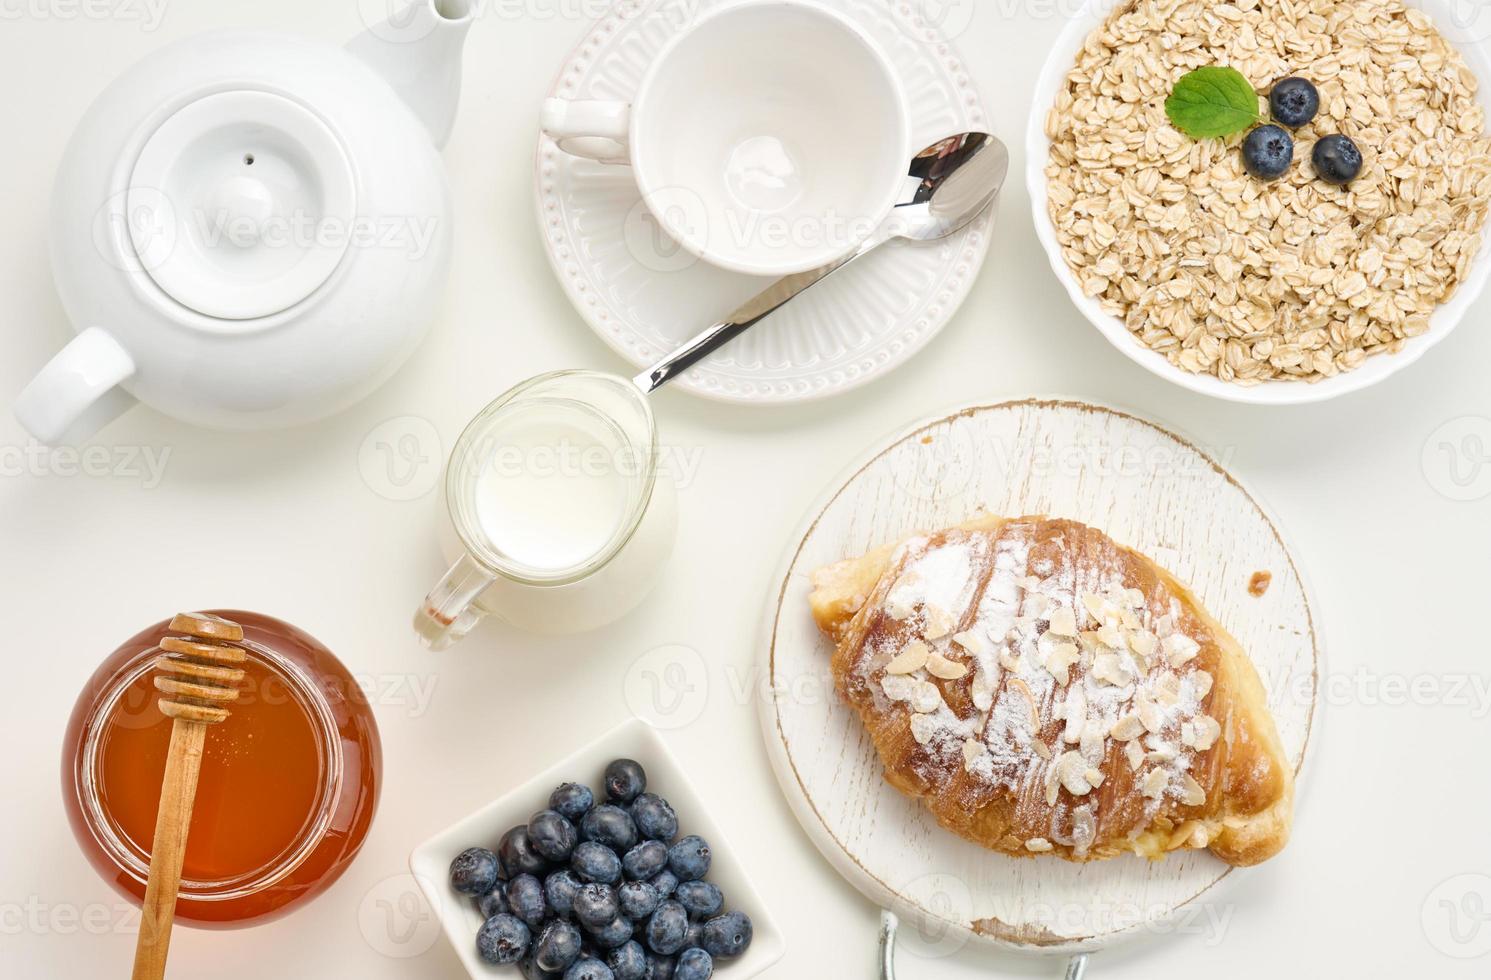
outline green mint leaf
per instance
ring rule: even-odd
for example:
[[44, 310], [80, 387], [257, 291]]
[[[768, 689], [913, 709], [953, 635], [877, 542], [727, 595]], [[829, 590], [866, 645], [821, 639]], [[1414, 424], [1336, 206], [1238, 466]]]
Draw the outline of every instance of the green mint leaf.
[[1175, 127], [1195, 139], [1225, 137], [1242, 131], [1261, 121], [1257, 94], [1245, 76], [1232, 67], [1205, 66], [1194, 70], [1180, 78], [1165, 103], [1165, 112]]

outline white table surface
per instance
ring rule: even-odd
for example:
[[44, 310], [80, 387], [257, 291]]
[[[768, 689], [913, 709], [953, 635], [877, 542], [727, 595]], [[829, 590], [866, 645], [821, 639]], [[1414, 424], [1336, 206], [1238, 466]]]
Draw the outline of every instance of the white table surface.
[[[467, 48], [466, 96], [446, 155], [460, 217], [449, 299], [432, 338], [388, 386], [344, 416], [290, 434], [211, 435], [138, 408], [104, 433], [101, 444], [170, 453], [163, 479], [78, 475], [63, 456], [26, 455], [27, 438], [7, 414], [0, 422], [0, 619], [7, 633], [10, 697], [0, 717], [0, 972], [12, 978], [122, 976], [132, 952], [131, 918], [76, 851], [60, 802], [58, 775], [62, 727], [80, 686], [102, 656], [140, 627], [180, 609], [232, 605], [276, 614], [313, 632], [374, 683], [386, 765], [381, 807], [362, 855], [332, 890], [292, 916], [246, 932], [177, 931], [172, 960], [174, 977], [460, 978], [458, 961], [410, 899], [405, 858], [414, 844], [648, 703], [648, 668], [684, 663], [695, 703], [671, 738], [788, 933], [789, 953], [769, 978], [870, 977], [877, 911], [834, 876], [794, 823], [765, 761], [756, 719], [757, 627], [768, 580], [804, 510], [849, 459], [902, 423], [953, 403], [1036, 393], [1075, 394], [1134, 409], [1193, 434], [1276, 509], [1315, 588], [1330, 657], [1325, 709], [1292, 845], [1268, 866], [1238, 875], [1201, 920], [1171, 935], [1098, 955], [1091, 976], [1486, 976], [1491, 946], [1490, 677], [1483, 617], [1491, 578], [1491, 304], [1483, 300], [1456, 334], [1411, 370], [1373, 390], [1328, 405], [1272, 410], [1209, 402], [1150, 377], [1107, 346], [1067, 304], [1036, 245], [1023, 186], [1007, 186], [991, 258], [965, 309], [926, 351], [892, 376], [830, 403], [762, 411], [715, 405], [672, 391], [658, 401], [665, 441], [695, 455], [698, 471], [681, 493], [681, 544], [655, 596], [625, 621], [592, 637], [534, 638], [492, 626], [447, 655], [422, 653], [407, 626], [408, 613], [443, 568], [432, 539], [436, 495], [396, 503], [362, 475], [359, 447], [387, 419], [427, 420], [446, 448], [469, 416], [513, 381], [569, 366], [623, 367], [569, 308], [539, 248], [530, 191], [537, 108], [557, 64], [601, 6], [599, 0], [488, 0]], [[52, 173], [71, 129], [95, 93], [132, 62], [174, 38], [223, 25], [255, 25], [341, 40], [360, 28], [356, 0], [0, 0], [0, 118], [7, 136], [0, 160], [0, 302], [4, 305], [0, 393], [6, 403], [70, 333], [51, 283], [44, 243]], [[1019, 142], [1042, 53], [1059, 28], [1063, 0], [959, 0], [947, 6], [967, 26], [957, 39], [1021, 172]], [[906, 977], [1058, 976], [1060, 965], [964, 950], [902, 962]]]

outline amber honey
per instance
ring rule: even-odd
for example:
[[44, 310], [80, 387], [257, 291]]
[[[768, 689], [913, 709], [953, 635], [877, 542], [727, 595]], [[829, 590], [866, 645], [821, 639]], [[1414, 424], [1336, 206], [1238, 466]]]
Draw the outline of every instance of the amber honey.
[[[222, 610], [218, 614], [244, 625], [248, 660], [240, 697], [227, 721], [209, 728], [184, 863], [177, 917], [207, 925], [237, 925], [279, 914], [319, 893], [340, 875], [363, 843], [376, 804], [381, 758], [376, 726], [362, 692], [344, 666], [320, 643], [286, 623], [249, 613]], [[94, 866], [136, 901], [143, 896], [171, 725], [158, 709], [151, 665], [166, 624], [160, 623], [131, 639], [102, 665], [77, 705], [70, 723], [63, 767], [64, 793], [76, 835]]]

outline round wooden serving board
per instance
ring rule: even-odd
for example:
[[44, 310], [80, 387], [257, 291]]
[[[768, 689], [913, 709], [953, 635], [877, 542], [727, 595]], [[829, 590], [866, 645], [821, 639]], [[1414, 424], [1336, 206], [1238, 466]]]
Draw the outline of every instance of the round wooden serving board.
[[[1304, 761], [1315, 712], [1321, 644], [1305, 585], [1274, 520], [1256, 498], [1210, 456], [1164, 428], [1123, 412], [1077, 401], [1033, 399], [973, 407], [917, 424], [868, 455], [812, 512], [771, 590], [765, 627], [770, 696], [762, 707], [763, 732], [778, 779], [799, 821], [835, 869], [867, 897], [917, 926], [923, 937], [939, 935], [1028, 951], [1077, 952], [1157, 929], [1189, 904], [1207, 900], [1230, 868], [1207, 852], [1183, 851], [1155, 863], [1133, 856], [1078, 866], [1055, 858], [1016, 859], [975, 846], [940, 828], [929, 813], [885, 784], [877, 756], [856, 715], [835, 693], [829, 666], [832, 646], [818, 631], [809, 612], [810, 576], [814, 569], [908, 535], [959, 523], [982, 508], [1004, 516], [1039, 514], [1077, 519], [1142, 552], [1186, 581], [1250, 654], [1269, 692], [1269, 705], [1297, 771]], [[1272, 576], [1262, 596], [1249, 588], [1260, 571]]]

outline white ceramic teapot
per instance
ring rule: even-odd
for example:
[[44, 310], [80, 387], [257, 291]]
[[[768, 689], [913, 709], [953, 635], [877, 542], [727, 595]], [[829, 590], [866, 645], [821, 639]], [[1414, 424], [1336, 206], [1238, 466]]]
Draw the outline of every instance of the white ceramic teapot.
[[256, 31], [218, 31], [175, 43], [133, 67], [97, 99], [84, 117], [58, 169], [52, 207], [51, 255], [57, 287], [78, 336], [29, 383], [16, 402], [17, 419], [43, 443], [87, 437], [137, 399], [178, 418], [209, 427], [240, 429], [280, 427], [314, 420], [347, 407], [382, 383], [416, 347], [433, 316], [449, 266], [451, 207], [439, 150], [450, 132], [459, 95], [462, 47], [473, 17], [471, 0], [416, 0], [410, 7], [341, 48], [313, 40]]

